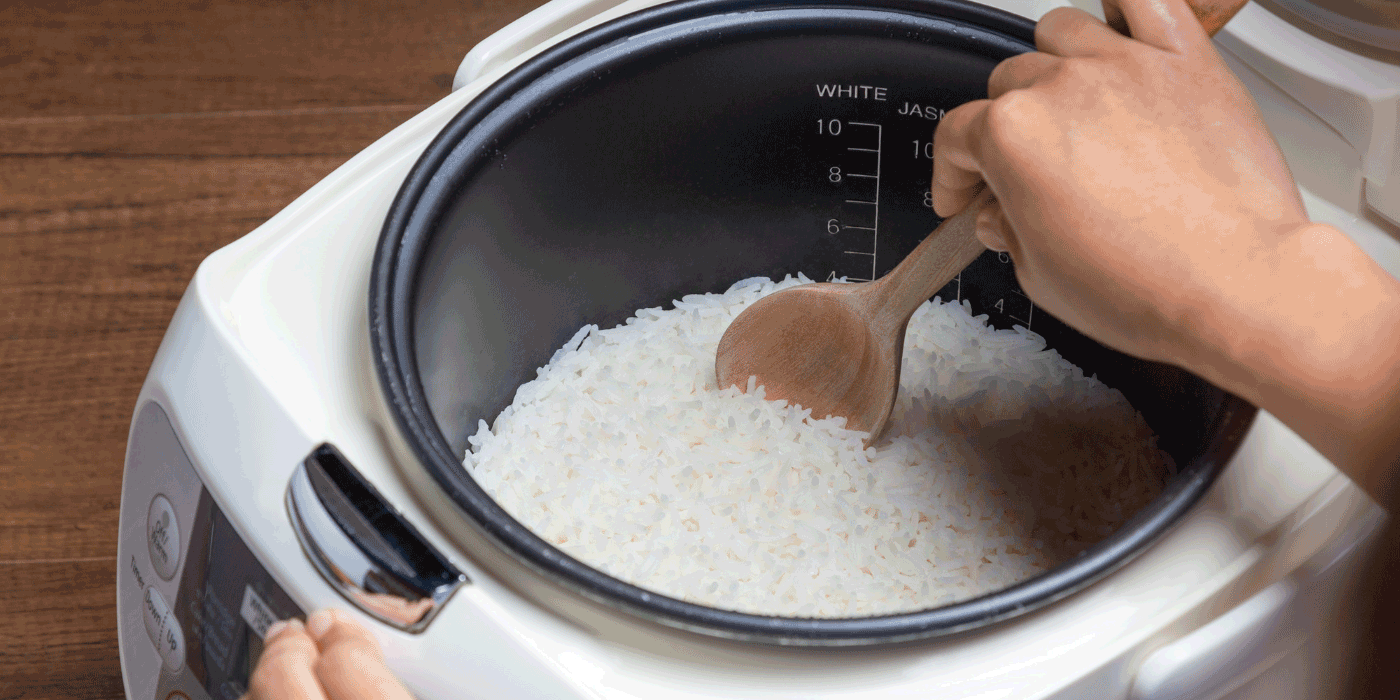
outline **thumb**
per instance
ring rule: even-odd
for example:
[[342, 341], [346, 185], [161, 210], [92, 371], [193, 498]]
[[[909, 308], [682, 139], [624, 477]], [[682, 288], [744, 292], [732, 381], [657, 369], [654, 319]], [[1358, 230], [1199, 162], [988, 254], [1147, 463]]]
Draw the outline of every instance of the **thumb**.
[[316, 669], [317, 677], [329, 700], [414, 700], [386, 665], [380, 647], [368, 630], [356, 623], [343, 613], [333, 610], [322, 610], [313, 614], [307, 621], [307, 630], [317, 641], [321, 653]]
[[992, 198], [979, 213], [975, 225], [975, 234], [980, 242], [991, 250], [999, 252], [1010, 252], [1011, 231], [999, 201]]

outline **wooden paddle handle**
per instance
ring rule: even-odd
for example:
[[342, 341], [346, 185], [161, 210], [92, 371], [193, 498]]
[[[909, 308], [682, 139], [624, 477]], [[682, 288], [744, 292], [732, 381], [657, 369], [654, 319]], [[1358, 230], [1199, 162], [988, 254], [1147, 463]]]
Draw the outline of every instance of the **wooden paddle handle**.
[[962, 211], [946, 219], [889, 273], [876, 282], [879, 291], [875, 293], [873, 308], [878, 309], [877, 317], [870, 319], [872, 326], [882, 330], [897, 330], [906, 323], [915, 310], [988, 249], [975, 236], [977, 219], [982, 209], [993, 199], [990, 189], [984, 188]]

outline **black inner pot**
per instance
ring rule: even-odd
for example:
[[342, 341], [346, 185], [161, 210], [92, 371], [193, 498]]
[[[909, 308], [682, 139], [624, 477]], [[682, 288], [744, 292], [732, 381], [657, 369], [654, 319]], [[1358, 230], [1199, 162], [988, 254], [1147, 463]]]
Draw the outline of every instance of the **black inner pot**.
[[741, 278], [803, 272], [811, 278], [868, 278], [886, 273], [940, 221], [927, 204], [931, 165], [927, 144], [942, 113], [985, 94], [987, 75], [1000, 60], [1032, 49], [1032, 22], [978, 5], [950, 0], [856, 0], [842, 3], [695, 0], [656, 7], [595, 28], [542, 53], [492, 86], [451, 121], [417, 163], [394, 202], [376, 251], [370, 294], [375, 363], [392, 410], [420, 461], [470, 521], [523, 562], [589, 597], [664, 624], [732, 638], [781, 644], [840, 645], [885, 643], [954, 633], [1018, 615], [1072, 594], [1123, 564], [1153, 541], [1197, 501], [1234, 451], [1255, 409], [1186, 372], [1129, 358], [1082, 336], [1030, 305], [1004, 256], [988, 252], [940, 294], [968, 300], [997, 326], [1028, 325], [1071, 361], [1125, 393], [1182, 468], [1162, 496], [1118, 532], [1073, 561], [1032, 580], [973, 600], [915, 613], [847, 619], [797, 619], [731, 612], [674, 600], [621, 582], [563, 554], [516, 522], [469, 477], [460, 462], [479, 418], [490, 422], [556, 349], [585, 324], [615, 325], [641, 308], [663, 305], [685, 294], [722, 291]]

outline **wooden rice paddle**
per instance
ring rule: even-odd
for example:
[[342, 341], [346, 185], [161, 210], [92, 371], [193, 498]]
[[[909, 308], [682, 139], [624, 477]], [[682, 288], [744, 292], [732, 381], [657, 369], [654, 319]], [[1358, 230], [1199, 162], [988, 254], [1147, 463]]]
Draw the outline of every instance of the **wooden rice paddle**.
[[[750, 376], [765, 388], [765, 398], [786, 400], [812, 410], [813, 417], [845, 416], [848, 428], [869, 432], [867, 446], [880, 437], [886, 426], [897, 395], [905, 329], [914, 311], [986, 250], [975, 236], [976, 218], [993, 196], [984, 190], [961, 212], [944, 221], [890, 273], [872, 282], [855, 284], [823, 283], [790, 288], [758, 300], [732, 322], [719, 343], [716, 361], [718, 387], [747, 387]], [[1209, 34], [1213, 35], [1244, 5], [1246, 0], [1188, 0]], [[1126, 25], [1116, 7], [1105, 5], [1109, 24], [1126, 34]]]

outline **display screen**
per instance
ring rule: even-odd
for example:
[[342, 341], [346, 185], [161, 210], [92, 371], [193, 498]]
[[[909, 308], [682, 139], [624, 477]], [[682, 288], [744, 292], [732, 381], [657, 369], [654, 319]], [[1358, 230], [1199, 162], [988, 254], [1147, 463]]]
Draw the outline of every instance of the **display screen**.
[[185, 634], [187, 655], [185, 673], [200, 685], [213, 700], [237, 700], [246, 692], [249, 677], [263, 649], [263, 637], [269, 625], [278, 620], [294, 617], [304, 618], [304, 613], [273, 580], [235, 531], [207, 491], [201, 490], [184, 571], [175, 605], [176, 615]]

